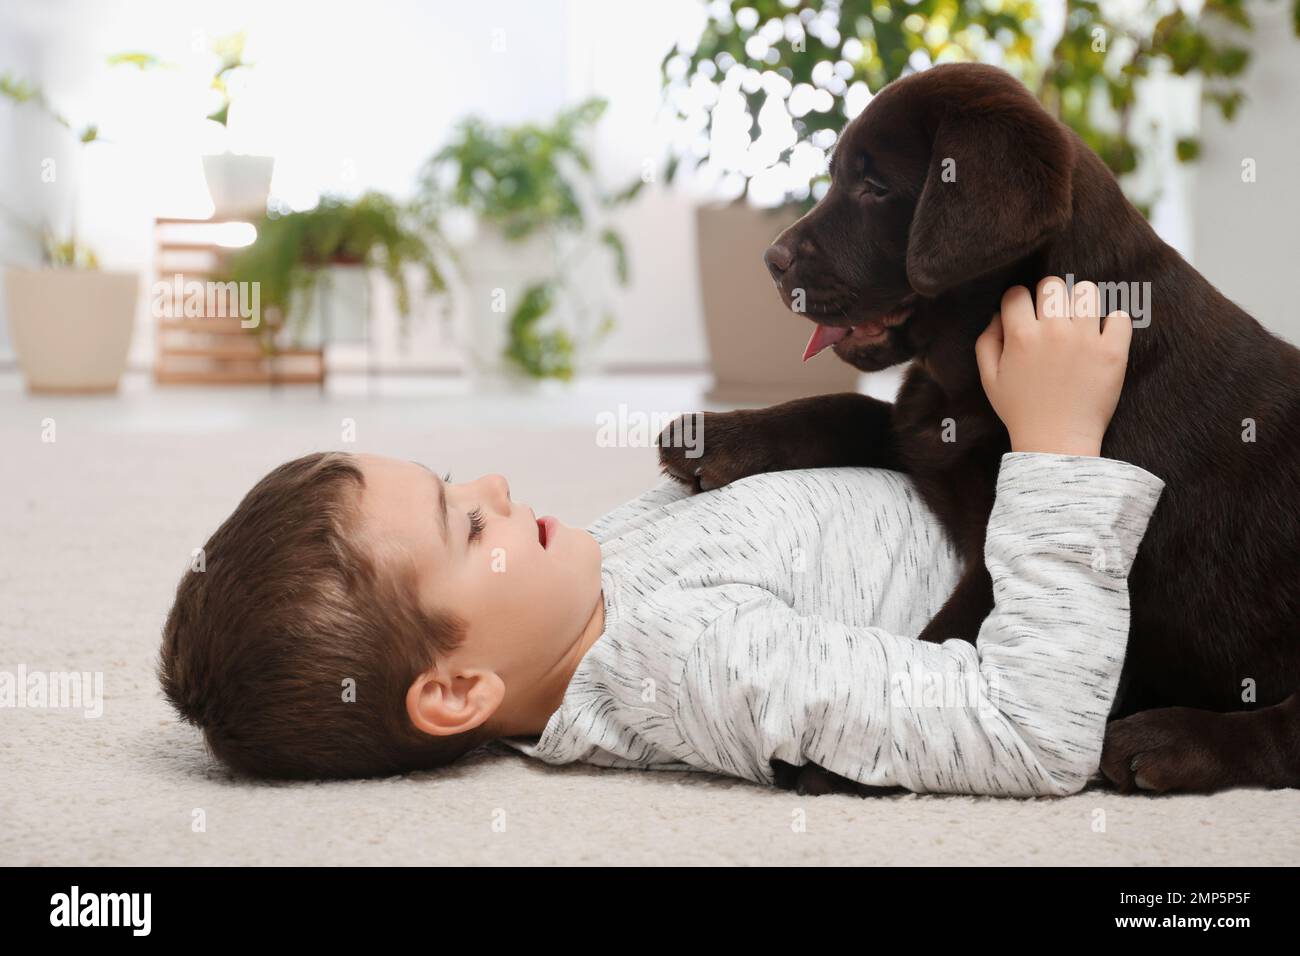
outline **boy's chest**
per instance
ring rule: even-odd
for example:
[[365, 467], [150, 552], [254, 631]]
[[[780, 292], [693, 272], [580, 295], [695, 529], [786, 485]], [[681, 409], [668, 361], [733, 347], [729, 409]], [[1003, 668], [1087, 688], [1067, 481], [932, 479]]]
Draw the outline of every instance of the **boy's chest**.
[[765, 589], [801, 615], [819, 617], [856, 627], [878, 626], [897, 634], [919, 633], [950, 593], [960, 572], [959, 562], [944, 533], [902, 475], [856, 469], [825, 469], [749, 479], [676, 509], [616, 548], [611, 556], [626, 565], [625, 572], [648, 588], [675, 587], [690, 590], [741, 583]]

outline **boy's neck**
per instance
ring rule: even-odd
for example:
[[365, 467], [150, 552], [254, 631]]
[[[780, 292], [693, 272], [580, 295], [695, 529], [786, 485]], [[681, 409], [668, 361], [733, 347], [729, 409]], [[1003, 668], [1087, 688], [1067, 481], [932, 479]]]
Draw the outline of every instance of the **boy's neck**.
[[538, 680], [527, 700], [520, 702], [520, 708], [509, 721], [503, 722], [504, 728], [497, 736], [539, 736], [554, 713], [561, 705], [564, 695], [581, 660], [605, 631], [604, 590], [599, 593], [588, 622], [552, 668]]

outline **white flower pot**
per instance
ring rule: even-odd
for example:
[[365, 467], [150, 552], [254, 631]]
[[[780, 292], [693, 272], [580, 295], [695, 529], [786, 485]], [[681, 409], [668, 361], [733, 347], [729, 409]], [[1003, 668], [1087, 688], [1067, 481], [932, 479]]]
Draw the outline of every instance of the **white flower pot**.
[[[514, 388], [530, 388], [535, 381], [505, 357], [509, 322], [528, 287], [534, 283], [554, 277], [556, 265], [555, 251], [550, 238], [539, 234], [517, 242], [508, 241], [497, 228], [480, 225], [475, 239], [457, 249], [462, 287], [457, 339], [465, 355], [472, 374], [484, 384]], [[553, 307], [553, 313], [562, 315], [565, 305], [561, 298]], [[541, 321], [553, 321], [553, 314]]]
[[744, 202], [721, 206], [700, 206], [696, 217], [699, 282], [714, 381], [707, 396], [712, 402], [769, 404], [812, 394], [855, 390], [861, 373], [828, 352], [805, 364], [800, 358], [813, 327], [808, 318], [796, 315], [785, 307], [763, 261], [763, 252], [782, 231], [800, 217], [797, 207], [761, 211]]
[[316, 283], [312, 289], [299, 289], [293, 293], [290, 314], [295, 317], [280, 344], [287, 347], [319, 347], [336, 343], [366, 343], [370, 341], [370, 268], [360, 263], [333, 263], [316, 269]]
[[13, 346], [30, 391], [115, 391], [125, 367], [135, 321], [140, 279], [136, 273], [64, 269], [10, 269], [5, 272], [6, 308]]
[[225, 153], [203, 156], [204, 173], [215, 209], [213, 218], [247, 218], [258, 220], [265, 214], [274, 167], [274, 157]]

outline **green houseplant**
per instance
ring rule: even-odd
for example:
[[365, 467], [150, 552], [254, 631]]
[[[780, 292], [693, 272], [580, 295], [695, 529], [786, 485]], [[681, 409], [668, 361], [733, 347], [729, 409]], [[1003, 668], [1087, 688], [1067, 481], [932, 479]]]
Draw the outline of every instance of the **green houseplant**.
[[256, 218], [266, 210], [274, 168], [274, 157], [236, 153], [229, 150], [229, 132], [230, 110], [235, 98], [232, 82], [248, 72], [253, 65], [245, 60], [246, 33], [242, 31], [215, 38], [209, 46], [217, 61], [210, 83], [216, 105], [206, 119], [220, 126], [227, 134], [227, 147], [224, 152], [205, 155], [203, 159], [204, 172], [217, 218]]
[[[244, 30], [216, 37], [207, 44], [207, 51], [216, 61], [207, 85], [212, 98], [212, 108], [205, 118], [222, 129], [225, 141], [224, 152], [204, 155], [202, 159], [205, 177], [214, 208], [213, 217], [219, 219], [259, 219], [266, 210], [274, 168], [274, 157], [233, 152], [230, 148], [230, 111], [236, 100], [239, 82], [250, 74], [253, 66], [245, 57], [247, 36]], [[155, 55], [143, 52], [117, 54], [111, 61], [147, 69], [165, 65]]]
[[[94, 251], [80, 242], [77, 235], [76, 191], [76, 178], [74, 174], [72, 180], [72, 194], [69, 201], [69, 226], [62, 234], [47, 224], [43, 227], [33, 227], [17, 217], [10, 217], [31, 232], [39, 232], [45, 261], [49, 266], [94, 269], [99, 265]], [[98, 124], [88, 123], [78, 128], [51, 104], [42, 88], [14, 74], [0, 74], [0, 97], [7, 99], [17, 106], [30, 106], [73, 135], [79, 150], [101, 140]], [[50, 181], [57, 181], [57, 172], [51, 168], [49, 174]]]
[[[15, 351], [29, 390], [56, 392], [115, 391], [125, 368], [134, 326], [139, 293], [139, 276], [133, 272], [101, 270], [95, 253], [80, 239], [77, 226], [77, 169], [60, 171], [53, 156], [42, 160], [40, 178], [46, 184], [69, 183], [67, 228], [61, 230], [49, 224], [34, 225], [15, 215], [9, 216], [42, 250], [42, 268], [8, 267], [5, 272], [6, 312]], [[20, 109], [31, 109], [74, 141], [74, 168], [90, 147], [103, 141], [96, 123], [75, 125], [51, 104], [45, 92], [36, 84], [8, 73], [0, 75], [0, 96]], [[110, 57], [110, 65], [121, 61]]]
[[621, 237], [605, 220], [611, 209], [634, 198], [643, 184], [640, 179], [617, 194], [600, 189], [584, 138], [605, 111], [605, 101], [594, 98], [562, 112], [550, 124], [493, 125], [473, 116], [459, 123], [448, 143], [429, 160], [421, 173], [418, 206], [432, 220], [454, 209], [473, 214], [480, 227], [474, 246], [457, 256], [468, 291], [466, 297], [471, 316], [469, 351], [482, 372], [503, 361], [509, 371], [536, 379], [571, 379], [580, 351], [608, 332], [613, 318], [589, 293], [590, 271], [576, 278], [591, 254], [601, 248], [611, 259], [615, 278], [624, 285], [629, 279], [628, 257]]
[[334, 266], [357, 266], [381, 270], [394, 287], [399, 314], [405, 318], [411, 311], [411, 293], [407, 270], [418, 272], [430, 291], [445, 291], [446, 284], [436, 251], [438, 233], [429, 231], [428, 220], [414, 221], [410, 210], [382, 193], [371, 191], [352, 201], [327, 196], [311, 210], [281, 214], [269, 213], [260, 221], [256, 240], [232, 258], [225, 281], [258, 282], [263, 319], [255, 331], [268, 351], [303, 332], [317, 295]]
[[[1150, 0], [1116, 13], [1096, 0], [1067, 0], [1064, 32], [1043, 62], [1035, 58], [1036, 4], [1031, 0], [735, 0], [727, 5], [712, 4], [698, 45], [673, 47], [661, 62], [662, 77], [669, 103], [684, 122], [696, 121], [702, 111], [711, 129], [715, 104], [696, 104], [686, 93], [693, 82], [738, 88], [749, 116], [756, 117], [774, 88], [794, 117], [795, 140], [774, 162], [803, 143], [824, 154], [833, 146], [834, 134], [866, 101], [860, 93], [872, 92], [909, 71], [937, 62], [975, 60], [999, 63], [1023, 80], [1052, 112], [1077, 131], [1120, 177], [1135, 170], [1144, 159], [1159, 160], [1158, 147], [1140, 140], [1135, 109], [1137, 87], [1156, 73], [1200, 78], [1202, 99], [1231, 119], [1244, 102], [1238, 79], [1250, 61], [1251, 4], [1275, 0], [1207, 0], [1196, 15]], [[710, 159], [707, 138], [690, 153], [677, 153], [668, 163], [667, 178], [672, 179], [681, 160]], [[791, 106], [800, 86], [816, 91], [823, 107], [805, 111]], [[1177, 161], [1195, 160], [1200, 144], [1185, 135], [1174, 146]], [[784, 80], [759, 86], [730, 74], [735, 67]], [[808, 209], [816, 200], [816, 189], [797, 188], [791, 196]], [[1156, 194], [1133, 194], [1130, 180], [1130, 198], [1148, 212]], [[1291, 0], [1294, 31], [1300, 37], [1300, 0]], [[809, 186], [826, 180], [820, 172], [809, 177]]]

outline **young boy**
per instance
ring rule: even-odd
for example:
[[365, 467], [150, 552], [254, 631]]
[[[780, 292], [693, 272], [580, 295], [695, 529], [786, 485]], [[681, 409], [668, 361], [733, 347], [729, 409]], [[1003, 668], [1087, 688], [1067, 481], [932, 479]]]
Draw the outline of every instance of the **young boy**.
[[580, 531], [513, 501], [500, 475], [455, 484], [414, 463], [364, 455], [321, 453], [284, 464], [258, 483], [206, 545], [206, 571], [185, 574], [164, 631], [160, 677], [179, 714], [202, 727], [213, 753], [238, 770], [271, 777], [325, 777], [388, 774], [443, 765], [495, 738], [545, 762], [717, 772], [772, 785], [776, 766], [815, 764], [854, 783], [929, 791], [1022, 795], [1075, 793], [1094, 775], [1125, 652], [1128, 627], [1127, 573], [1164, 484], [1137, 466], [1097, 457], [1124, 378], [1131, 324], [1121, 312], [1100, 320], [1095, 286], [1049, 280], [1040, 287], [1038, 317], [1027, 289], [1013, 288], [976, 348], [984, 387], [1011, 437], [1013, 451], [1004, 457], [985, 549], [997, 603], [973, 645], [957, 640], [938, 646], [913, 640], [950, 593], [961, 570], [954, 551], [904, 475], [864, 468], [761, 474], [697, 496], [668, 481]]

